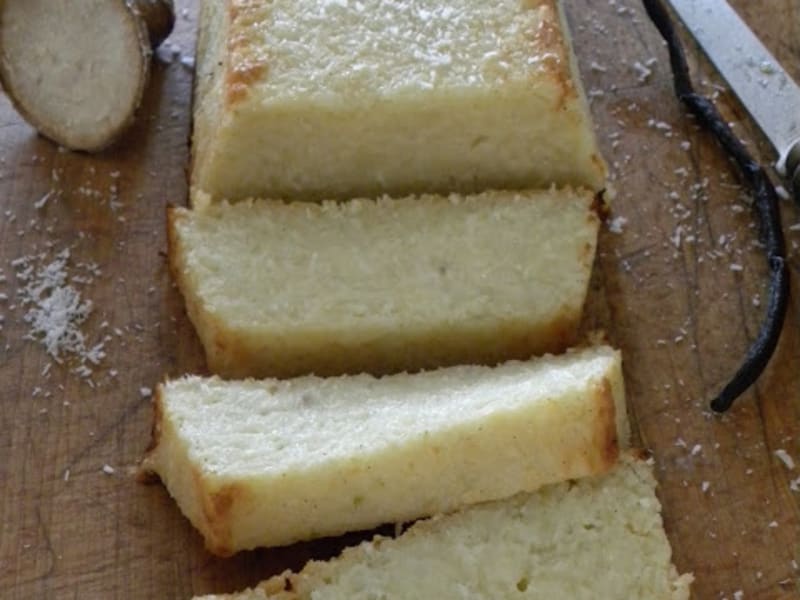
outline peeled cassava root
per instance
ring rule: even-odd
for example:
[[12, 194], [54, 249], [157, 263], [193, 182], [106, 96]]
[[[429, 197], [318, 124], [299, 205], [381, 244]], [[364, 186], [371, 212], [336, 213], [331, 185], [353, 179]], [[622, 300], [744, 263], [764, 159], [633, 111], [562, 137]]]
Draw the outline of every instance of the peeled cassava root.
[[43, 135], [72, 150], [98, 151], [112, 145], [133, 121], [148, 81], [152, 52], [170, 33], [174, 24], [173, 0], [5, 0], [0, 0], [0, 81], [14, 105], [21, 115]]

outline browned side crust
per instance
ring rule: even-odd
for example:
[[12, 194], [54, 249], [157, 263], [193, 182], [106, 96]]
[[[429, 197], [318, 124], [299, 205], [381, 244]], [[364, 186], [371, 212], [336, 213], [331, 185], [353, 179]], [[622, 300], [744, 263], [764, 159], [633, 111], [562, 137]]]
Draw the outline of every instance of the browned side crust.
[[[172, 278], [176, 284], [184, 300], [186, 312], [201, 341], [208, 366], [213, 372], [217, 372], [213, 365], [217, 363], [210, 349], [224, 342], [225, 336], [221, 326], [214, 327], [210, 325], [218, 321], [202, 307], [202, 301], [191, 292], [191, 286], [185, 276], [182, 261], [184, 250], [177, 232], [177, 227], [180, 221], [189, 217], [189, 209], [170, 206], [167, 209], [166, 227], [168, 267]], [[225, 348], [223, 347], [218, 350], [224, 352]], [[220, 342], [213, 342], [219, 338]]]
[[222, 557], [228, 557], [234, 554], [231, 527], [234, 508], [246, 494], [241, 486], [230, 484], [212, 492], [202, 473], [196, 468], [192, 466], [192, 479], [196, 496], [200, 500], [202, 515], [206, 526], [199, 528], [203, 534], [206, 549], [212, 554]]
[[160, 383], [156, 389], [151, 403], [153, 408], [153, 422], [151, 426], [151, 439], [139, 464], [136, 474], [136, 479], [141, 483], [150, 484], [155, 483], [160, 480], [159, 475], [152, 469], [152, 458], [157, 450], [162, 438], [162, 432], [164, 415], [163, 406], [163, 387]]
[[247, 29], [251, 23], [253, 13], [261, 10], [261, 3], [255, 3], [251, 0], [226, 0], [226, 7], [229, 26], [225, 55], [224, 74], [224, 106], [226, 110], [230, 109], [247, 98], [250, 90], [255, 83], [265, 77], [268, 67], [266, 58], [268, 50], [262, 47], [253, 45], [242, 31]]
[[595, 393], [595, 400], [597, 415], [595, 420], [594, 447], [599, 450], [598, 456], [601, 472], [607, 472], [618, 462], [620, 454], [619, 432], [617, 430], [616, 405], [611, 383], [605, 376], [597, 386]]
[[181, 278], [176, 261], [176, 257], [180, 249], [180, 243], [177, 237], [176, 228], [177, 222], [182, 218], [181, 213], [184, 210], [174, 206], [167, 206], [166, 211], [166, 227], [167, 249], [168, 266], [172, 277], [180, 287]]
[[[189, 509], [193, 503], [197, 503], [197, 510], [188, 510], [182, 503], [180, 508], [202, 534], [207, 548], [213, 554], [224, 557], [232, 555], [233, 551], [231, 524], [235, 507], [247, 493], [241, 485], [229, 484], [215, 489], [199, 468], [189, 463], [188, 456], [185, 464], [180, 464], [176, 470], [187, 469], [190, 475], [190, 483], [192, 492], [188, 495], [181, 494], [181, 499], [189, 504]], [[165, 434], [165, 430], [170, 426], [165, 421], [163, 393], [163, 384], [159, 384], [154, 394], [152, 403], [154, 414], [150, 443], [140, 463], [136, 477], [142, 483], [153, 483], [161, 480], [168, 489], [172, 485], [181, 486], [180, 482], [169, 481], [170, 476], [177, 473], [162, 473], [159, 468], [158, 451], [171, 451], [162, 447], [169, 442], [167, 435], [176, 436], [175, 431]]]
[[284, 348], [265, 345], [254, 349], [245, 338], [248, 333], [230, 329], [215, 317], [202, 309], [201, 302], [184, 293], [188, 313], [203, 341], [209, 369], [214, 373], [228, 379], [253, 378], [290, 378], [311, 373], [326, 377], [367, 372], [377, 376], [403, 372], [416, 372], [461, 364], [479, 364], [492, 366], [511, 360], [525, 360], [545, 354], [560, 354], [576, 343], [582, 308], [563, 310], [548, 322], [534, 327], [527, 326], [523, 323], [510, 324], [498, 332], [475, 332], [465, 335], [463, 340], [438, 348], [428, 341], [440, 337], [435, 330], [417, 340], [391, 347], [378, 344], [370, 348], [343, 346], [335, 340], [313, 348], [296, 348], [289, 352]]

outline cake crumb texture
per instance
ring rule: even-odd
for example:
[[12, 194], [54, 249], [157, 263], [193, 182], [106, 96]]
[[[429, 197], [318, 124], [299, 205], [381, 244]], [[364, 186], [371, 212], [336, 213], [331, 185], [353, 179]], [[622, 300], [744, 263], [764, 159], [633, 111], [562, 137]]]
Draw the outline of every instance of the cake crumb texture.
[[224, 377], [289, 377], [312, 373], [325, 376], [365, 372], [380, 374], [436, 368], [456, 364], [491, 364], [564, 350], [575, 342], [595, 252], [599, 220], [591, 208], [593, 195], [588, 191], [554, 190], [537, 192], [488, 192], [472, 196], [449, 195], [312, 204], [257, 201], [218, 205], [201, 212], [174, 208], [169, 214], [170, 259], [173, 273], [186, 300], [187, 310], [203, 344], [210, 370]]

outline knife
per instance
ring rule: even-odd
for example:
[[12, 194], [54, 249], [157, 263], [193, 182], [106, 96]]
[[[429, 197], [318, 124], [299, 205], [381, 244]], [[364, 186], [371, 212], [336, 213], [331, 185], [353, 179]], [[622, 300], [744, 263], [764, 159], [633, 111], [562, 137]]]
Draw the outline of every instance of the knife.
[[726, 0], [669, 0], [675, 12], [769, 140], [777, 152], [776, 170], [788, 181], [796, 202], [800, 203], [800, 88]]

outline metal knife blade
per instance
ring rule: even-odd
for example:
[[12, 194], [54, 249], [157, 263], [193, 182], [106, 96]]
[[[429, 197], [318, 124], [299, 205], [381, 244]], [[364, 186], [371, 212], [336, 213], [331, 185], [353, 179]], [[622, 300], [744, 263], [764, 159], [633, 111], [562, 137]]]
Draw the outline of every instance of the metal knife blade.
[[669, 0], [674, 10], [777, 151], [777, 170], [790, 180], [796, 201], [800, 201], [800, 88], [726, 0]]

